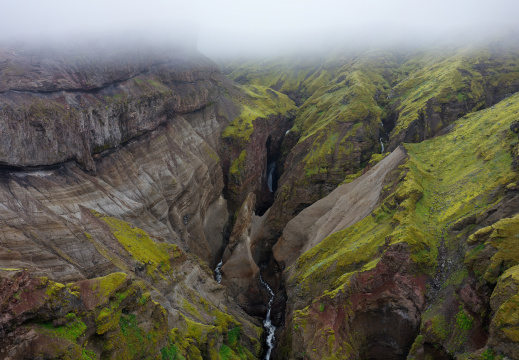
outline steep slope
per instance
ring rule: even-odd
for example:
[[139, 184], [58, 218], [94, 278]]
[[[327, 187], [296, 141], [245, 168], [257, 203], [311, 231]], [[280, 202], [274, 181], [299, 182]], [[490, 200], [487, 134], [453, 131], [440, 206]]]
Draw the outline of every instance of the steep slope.
[[[121, 59], [118, 55], [97, 60], [54, 53], [40, 54], [41, 58], [28, 58], [24, 52], [9, 49], [10, 56], [2, 64], [2, 91], [0, 95], [2, 138], [1, 162], [0, 199], [0, 358], [172, 358], [183, 356], [190, 359], [227, 357], [256, 358], [260, 356], [262, 331], [259, 321], [245, 314], [225, 293], [225, 288], [215, 282], [207, 264], [216, 264], [223, 250], [227, 205], [221, 198], [224, 182], [219, 152], [222, 148], [221, 134], [226, 125], [239, 114], [238, 98], [242, 96], [207, 59], [195, 52], [180, 49], [143, 53], [138, 47]], [[18, 65], [19, 77], [11, 76]]]
[[[285, 269], [288, 315], [278, 352], [280, 358], [351, 358], [398, 359], [407, 357], [416, 359], [465, 357], [480, 358], [497, 355], [516, 357], [515, 316], [512, 308], [516, 297], [515, 268], [519, 260], [512, 249], [517, 243], [517, 217], [519, 201], [516, 183], [519, 177], [512, 164], [518, 141], [514, 132], [519, 106], [519, 95], [514, 95], [495, 106], [460, 119], [446, 135], [417, 144], [407, 144], [408, 159], [405, 164], [386, 177], [379, 204], [369, 216], [344, 229], [329, 235], [299, 257], [291, 267]], [[306, 219], [322, 231], [328, 223], [317, 219], [323, 214], [318, 211], [315, 219]], [[312, 213], [319, 201], [294, 218], [293, 222]], [[333, 212], [340, 215], [340, 206], [350, 204], [338, 202]], [[368, 173], [355, 180], [361, 182]]]
[[281, 177], [268, 222], [270, 233], [268, 239], [271, 243], [280, 235], [285, 224], [303, 209], [329, 193], [344, 180], [350, 181], [361, 174], [360, 170], [366, 166], [372, 155], [380, 152], [382, 147], [392, 150], [404, 142], [417, 142], [433, 136], [463, 115], [492, 105], [519, 89], [518, 50], [515, 40], [506, 39], [492, 43], [458, 47], [444, 47], [422, 50], [373, 50], [337, 51], [321, 57], [298, 59], [289, 58], [229, 65], [230, 78], [243, 83], [267, 86], [290, 95], [299, 105], [294, 125], [283, 141], [279, 172]]

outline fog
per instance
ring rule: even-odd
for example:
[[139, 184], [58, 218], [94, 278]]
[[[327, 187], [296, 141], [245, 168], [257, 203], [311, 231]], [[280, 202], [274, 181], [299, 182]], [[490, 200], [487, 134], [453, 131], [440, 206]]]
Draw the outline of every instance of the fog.
[[24, 41], [35, 42], [64, 40], [77, 41], [86, 38], [94, 39], [136, 37], [157, 41], [175, 41], [187, 39], [203, 53], [213, 58], [243, 55], [270, 55], [282, 52], [302, 51], [363, 44], [388, 45], [430, 44], [440, 41], [473, 41], [515, 31], [518, 26], [519, 1], [515, 0], [438, 0], [434, 1], [412, 0], [372, 0], [358, 1], [322, 0], [318, 1], [270, 0], [255, 1], [235, 0], [197, 0], [193, 1], [159, 0], [138, 1], [134, 0], [82, 0], [2, 0], [0, 7], [0, 42]]

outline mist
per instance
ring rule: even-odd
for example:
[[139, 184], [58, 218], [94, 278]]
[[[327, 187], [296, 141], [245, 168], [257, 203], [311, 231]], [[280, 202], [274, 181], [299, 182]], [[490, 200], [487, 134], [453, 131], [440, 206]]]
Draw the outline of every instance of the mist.
[[201, 0], [193, 1], [159, 0], [138, 1], [134, 0], [92, 1], [36, 0], [4, 0], [0, 8], [0, 42], [80, 42], [86, 39], [101, 41], [108, 39], [131, 43], [131, 39], [138, 41], [162, 43], [189, 43], [211, 58], [219, 58], [241, 56], [265, 56], [289, 52], [324, 50], [340, 46], [356, 46], [362, 44], [398, 46], [432, 44], [436, 42], [472, 42], [505, 33], [516, 33], [518, 26], [516, 15], [519, 11], [519, 2], [512, 0], [483, 1], [479, 0], [440, 0], [434, 1], [402, 0], [386, 1], [380, 0], [356, 1], [323, 0], [317, 1], [271, 0], [255, 1], [223, 0], [219, 1]]

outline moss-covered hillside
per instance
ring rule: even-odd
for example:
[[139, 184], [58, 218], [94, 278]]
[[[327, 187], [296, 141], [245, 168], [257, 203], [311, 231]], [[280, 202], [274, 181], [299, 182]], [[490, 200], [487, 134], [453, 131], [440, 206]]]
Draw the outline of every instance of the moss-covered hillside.
[[409, 359], [458, 358], [485, 359], [503, 356], [517, 358], [518, 329], [516, 301], [518, 288], [515, 274], [519, 259], [516, 249], [519, 243], [517, 182], [519, 175], [512, 166], [512, 155], [518, 143], [518, 135], [510, 130], [519, 117], [519, 95], [513, 95], [491, 108], [463, 117], [453, 126], [448, 134], [417, 144], [405, 144], [409, 158], [386, 185], [381, 203], [370, 216], [350, 227], [331, 235], [301, 256], [294, 266], [285, 272], [292, 275], [287, 280], [288, 304], [292, 304], [279, 352], [286, 358], [368, 358], [386, 350], [388, 358], [400, 358], [409, 352]]
[[338, 51], [321, 57], [298, 59], [290, 58], [230, 65], [230, 77], [237, 82], [266, 86], [287, 94], [299, 105], [294, 125], [285, 138], [281, 157], [284, 161], [278, 194], [271, 213], [278, 223], [277, 230], [296, 213], [327, 194], [339, 184], [357, 177], [373, 155], [381, 152], [382, 148], [392, 150], [402, 142], [418, 142], [431, 137], [463, 115], [488, 107], [519, 89], [519, 48], [509, 40], [480, 45], [420, 50], [357, 50], [352, 52]]

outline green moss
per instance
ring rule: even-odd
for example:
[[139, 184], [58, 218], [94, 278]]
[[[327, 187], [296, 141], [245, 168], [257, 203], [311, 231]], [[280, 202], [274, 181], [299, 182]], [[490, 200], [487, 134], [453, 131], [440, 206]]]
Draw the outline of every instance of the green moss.
[[219, 355], [222, 360], [241, 360], [239, 356], [238, 356], [233, 352], [231, 348], [224, 344], [224, 345], [221, 346], [219, 351]]
[[222, 134], [223, 139], [237, 144], [242, 148], [247, 144], [254, 129], [253, 123], [256, 119], [261, 118], [268, 119], [273, 116], [278, 115], [290, 116], [290, 114], [296, 110], [294, 103], [285, 95], [264, 86], [239, 86], [239, 90], [243, 92], [244, 96], [240, 101], [241, 112], [239, 116], [228, 125]]
[[239, 327], [235, 327], [227, 333], [228, 343], [232, 346], [234, 346], [238, 344], [238, 341], [240, 336], [241, 328]]
[[35, 329], [39, 332], [52, 337], [57, 337], [66, 339], [75, 342], [80, 336], [84, 334], [87, 328], [86, 324], [82, 321], [76, 317], [75, 313], [69, 313], [66, 317], [68, 322], [62, 326], [55, 327], [50, 323], [45, 323], [35, 326]]
[[115, 329], [119, 322], [120, 316], [120, 312], [115, 311], [111, 308], [105, 307], [100, 312], [95, 321], [97, 326], [97, 334], [101, 335], [111, 330]]
[[234, 160], [229, 170], [230, 181], [235, 184], [240, 185], [242, 182], [242, 176], [245, 175], [245, 168], [246, 164], [247, 154], [245, 150], [243, 150], [240, 154], [238, 158]]
[[140, 306], [142, 306], [146, 304], [149, 300], [151, 298], [151, 294], [149, 292], [145, 292], [141, 297], [138, 302]]
[[438, 314], [432, 318], [431, 323], [431, 330], [438, 339], [445, 341], [451, 332], [449, 328], [448, 324], [444, 316], [440, 314]]
[[124, 273], [119, 272], [117, 273], [113, 273], [103, 277], [96, 278], [93, 282], [92, 288], [98, 296], [102, 298], [107, 299], [117, 291], [123, 284], [128, 278], [128, 275]]
[[467, 314], [463, 308], [464, 307], [460, 307], [460, 311], [457, 313], [456, 318], [456, 324], [459, 329], [464, 330], [470, 330], [473, 326], [473, 320], [471, 316]]
[[174, 344], [171, 344], [170, 346], [162, 348], [161, 350], [162, 360], [185, 360], [185, 357], [182, 356], [180, 350], [178, 346]]
[[[109, 249], [100, 241], [94, 238], [90, 234], [84, 233], [87, 239], [103, 257], [113, 263], [116, 267], [122, 271], [129, 272], [131, 271], [127, 263], [117, 254]], [[96, 213], [100, 216], [102, 214]]]
[[112, 233], [117, 239], [134, 258], [147, 266], [147, 271], [150, 276], [154, 276], [155, 271], [165, 274], [171, 273], [170, 256], [170, 252], [173, 253], [179, 249], [176, 245], [154, 241], [149, 236], [146, 232], [138, 228], [127, 222], [111, 217], [105, 216], [94, 211], [92, 212], [108, 225]]
[[495, 283], [503, 272], [519, 263], [519, 249], [517, 246], [519, 230], [519, 215], [513, 216], [515, 217], [502, 219], [491, 226], [479, 230], [471, 236], [468, 241], [471, 247], [466, 256], [466, 262], [475, 273], [479, 274], [480, 278], [489, 283]]
[[505, 272], [500, 278], [491, 298], [491, 303], [495, 314], [491, 322], [490, 331], [493, 336], [505, 342], [515, 343], [519, 342], [519, 312], [516, 310], [519, 309], [519, 265], [516, 265]]
[[200, 321], [204, 321], [204, 318], [197, 308], [192, 303], [187, 300], [183, 298], [182, 301], [182, 309], [189, 314], [194, 318]]
[[97, 354], [93, 351], [85, 349], [82, 349], [82, 360], [96, 360], [98, 359]]
[[490, 348], [488, 348], [482, 353], [481, 358], [484, 360], [494, 360], [495, 358], [495, 356], [493, 350]]

